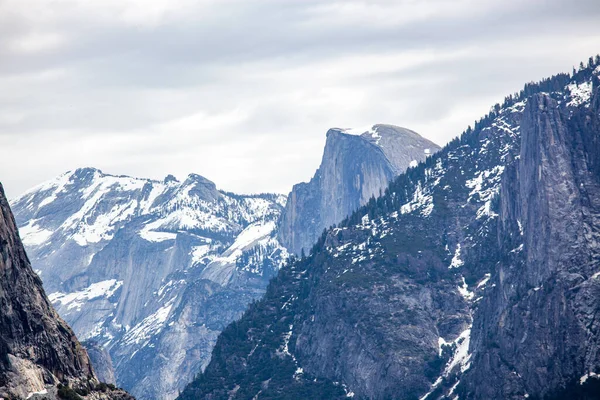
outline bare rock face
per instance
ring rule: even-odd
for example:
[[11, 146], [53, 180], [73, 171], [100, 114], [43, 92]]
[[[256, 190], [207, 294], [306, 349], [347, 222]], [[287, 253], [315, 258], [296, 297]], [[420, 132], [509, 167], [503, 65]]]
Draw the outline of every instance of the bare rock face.
[[375, 125], [368, 131], [357, 135], [348, 130], [334, 128], [327, 131], [327, 138], [321, 165], [310, 182], [295, 185], [290, 193], [285, 210], [281, 218], [278, 236], [283, 245], [290, 251], [296, 254], [309, 251], [324, 229], [341, 221], [353, 211], [368, 201], [371, 197], [380, 195], [392, 179], [439, 149], [437, 145], [423, 138], [416, 133], [407, 129], [389, 125]]
[[[558, 388], [577, 386], [598, 371], [600, 364], [598, 325], [595, 316], [600, 310], [600, 246], [600, 185], [598, 136], [600, 132], [598, 87], [588, 109], [564, 110], [556, 100], [543, 94], [532, 97], [524, 113], [522, 128], [522, 146], [519, 160], [512, 166], [511, 177], [503, 186], [499, 238], [508, 257], [499, 263], [493, 292], [484, 300], [474, 332], [476, 343], [472, 372], [465, 377], [466, 386], [473, 397], [517, 399], [531, 393], [540, 396], [549, 396]], [[486, 385], [478, 384], [486, 376]]]
[[[86, 352], [78, 341], [70, 327], [61, 319], [51, 305], [42, 287], [42, 282], [32, 269], [18, 234], [16, 224], [1, 185], [0, 186], [0, 368], [0, 398], [25, 398], [32, 393], [47, 391], [62, 382], [75, 387], [93, 391], [98, 383]], [[95, 394], [99, 398], [113, 398], [109, 391], [101, 395]]]
[[108, 351], [96, 341], [90, 340], [82, 343], [88, 354], [92, 363], [94, 370], [99, 380], [108, 384], [116, 384], [115, 373], [111, 357]]

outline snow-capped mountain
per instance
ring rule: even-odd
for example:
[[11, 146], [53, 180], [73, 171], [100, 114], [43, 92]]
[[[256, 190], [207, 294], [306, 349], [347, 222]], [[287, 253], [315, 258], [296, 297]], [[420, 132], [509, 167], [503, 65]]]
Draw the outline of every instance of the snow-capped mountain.
[[322, 236], [310, 255], [283, 268], [273, 280], [263, 300], [252, 305], [245, 315], [222, 332], [208, 368], [183, 392], [179, 399], [315, 398], [404, 399], [597, 399], [600, 365], [597, 315], [600, 310], [600, 237], [600, 55], [573, 75], [561, 74], [537, 83], [527, 84], [522, 92], [510, 97], [432, 157], [396, 178], [380, 198], [373, 200]]
[[82, 340], [94, 340], [110, 351], [118, 383], [142, 399], [174, 398], [178, 392], [208, 360], [217, 335], [226, 324], [240, 315], [249, 303], [263, 293], [269, 279], [281, 266], [288, 254], [275, 239], [276, 222], [285, 204], [285, 196], [271, 194], [242, 196], [217, 190], [214, 183], [198, 175], [190, 175], [183, 183], [170, 176], [161, 181], [109, 175], [95, 169], [87, 168], [66, 173], [29, 191], [11, 202], [20, 232], [36, 271], [42, 278], [50, 300]]
[[[388, 125], [376, 125], [367, 131], [334, 129], [328, 132], [321, 168], [310, 183], [298, 185], [293, 190], [293, 204], [284, 211], [286, 196], [270, 194], [243, 196], [217, 190], [215, 184], [198, 175], [190, 175], [183, 183], [170, 176], [161, 181], [111, 175], [89, 168], [66, 173], [27, 192], [12, 202], [23, 240], [53, 304], [81, 338], [96, 347], [93, 360], [101, 360], [98, 369], [140, 399], [173, 399], [209, 361], [217, 336], [228, 323], [238, 318], [250, 303], [263, 295], [268, 283], [289, 256], [280, 239], [282, 229], [300, 239], [305, 246], [312, 245], [325, 224], [336, 223], [385, 187], [394, 176], [438, 150], [437, 146], [409, 130]], [[107, 359], [101, 348], [108, 350], [111, 359]], [[317, 224], [302, 224], [312, 218]]]

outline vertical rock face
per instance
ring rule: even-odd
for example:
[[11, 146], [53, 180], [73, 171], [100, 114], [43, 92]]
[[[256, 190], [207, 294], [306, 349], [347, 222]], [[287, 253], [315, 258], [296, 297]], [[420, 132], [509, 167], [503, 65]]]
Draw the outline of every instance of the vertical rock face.
[[62, 381], [86, 385], [98, 383], [96, 379], [87, 354], [68, 325], [61, 319], [52, 307], [42, 288], [42, 282], [32, 269], [18, 234], [16, 224], [1, 185], [0, 186], [0, 375], [0, 398], [25, 398], [32, 393], [47, 390], [46, 385], [55, 386]]
[[[595, 316], [600, 310], [600, 176], [598, 172], [600, 125], [600, 111], [597, 86], [588, 107], [573, 110], [562, 108], [556, 100], [547, 95], [536, 95], [530, 100], [523, 117], [521, 158], [512, 166], [512, 182], [505, 181], [502, 193], [500, 240], [508, 257], [499, 262], [494, 291], [484, 300], [474, 334], [478, 345], [474, 354], [472, 371], [465, 378], [467, 388], [476, 398], [523, 398], [524, 394], [550, 395], [558, 388], [577, 386], [598, 371], [600, 364], [598, 325]], [[478, 384], [485, 376], [487, 385]]]
[[374, 196], [378, 196], [388, 185], [391, 180], [405, 170], [439, 149], [438, 146], [407, 129], [388, 125], [375, 125], [368, 131], [356, 135], [350, 130], [332, 129], [327, 132], [327, 138], [321, 165], [310, 182], [295, 185], [288, 197], [288, 201], [280, 222], [278, 237], [287, 249], [297, 254], [303, 250], [307, 253], [325, 228], [339, 222]]
[[96, 375], [100, 381], [109, 384], [116, 384], [115, 372], [110, 355], [106, 349], [97, 342], [93, 341], [88, 341], [82, 343], [86, 350], [94, 368]]
[[268, 288], [266, 296], [220, 335], [209, 366], [182, 394], [180, 399], [308, 398], [413, 399], [597, 399], [600, 380], [600, 327], [597, 320], [600, 306], [600, 57], [573, 76], [561, 74], [535, 84], [528, 84], [516, 97], [511, 97], [429, 159], [396, 178], [382, 197], [359, 209], [318, 241], [312, 253], [279, 272]]

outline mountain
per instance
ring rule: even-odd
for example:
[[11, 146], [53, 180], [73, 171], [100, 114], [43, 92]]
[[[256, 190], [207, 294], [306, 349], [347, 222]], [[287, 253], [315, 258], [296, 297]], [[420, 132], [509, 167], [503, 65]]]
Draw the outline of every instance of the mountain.
[[[279, 269], [288, 254], [275, 239], [275, 226], [285, 202], [285, 196], [268, 194], [242, 196], [218, 190], [214, 183], [198, 175], [191, 175], [181, 183], [171, 176], [161, 181], [109, 175], [91, 167], [66, 173], [29, 191], [11, 202], [23, 240], [53, 304], [82, 340], [98, 344], [90, 348], [102, 376], [110, 381], [113, 373], [118, 383], [140, 399], [172, 399], [208, 361], [218, 333], [231, 321], [239, 317], [248, 304], [262, 295], [270, 277]], [[108, 357], [97, 346], [109, 351]]]
[[378, 196], [388, 185], [392, 179], [405, 171], [409, 166], [414, 165], [439, 149], [437, 145], [410, 130], [390, 125], [375, 125], [365, 132], [354, 129], [330, 129], [327, 133], [327, 138], [321, 165], [310, 182], [294, 185], [281, 218], [278, 236], [281, 243], [292, 253], [301, 254], [302, 250], [308, 251], [326, 228], [339, 222], [374, 196]]
[[263, 299], [253, 304], [241, 319], [229, 325], [218, 338], [210, 364], [181, 395], [180, 399], [312, 398], [427, 399], [542, 399], [597, 399], [600, 367], [598, 324], [595, 317], [600, 309], [600, 269], [598, 248], [600, 227], [600, 55], [572, 75], [560, 74], [540, 82], [527, 84], [522, 92], [507, 97], [504, 102], [429, 159], [396, 178], [381, 197], [373, 200], [321, 236], [309, 256], [294, 260], [272, 280]]
[[51, 305], [42, 287], [42, 282], [32, 269], [19, 236], [15, 221], [0, 183], [0, 317], [2, 321], [0, 325], [0, 398], [7, 399], [43, 397], [49, 399], [56, 399], [57, 393], [66, 393], [81, 399], [77, 392], [85, 398], [104, 399], [132, 399], [128, 394], [120, 390], [112, 390], [98, 381], [91, 366], [88, 356], [71, 329], [58, 315]]

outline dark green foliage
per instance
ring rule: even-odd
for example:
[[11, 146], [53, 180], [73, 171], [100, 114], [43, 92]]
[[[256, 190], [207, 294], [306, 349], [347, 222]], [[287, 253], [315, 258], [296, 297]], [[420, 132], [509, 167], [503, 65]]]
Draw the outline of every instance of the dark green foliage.
[[108, 389], [108, 385], [106, 383], [102, 382], [100, 382], [96, 387], [95, 389], [96, 391], [107, 392]]
[[[592, 378], [589, 378], [584, 384], [580, 384], [579, 380], [577, 379], [572, 382], [564, 388], [557, 390], [543, 398], [543, 400], [600, 400], [600, 380]], [[537, 400], [534, 396], [531, 400]]]
[[57, 388], [58, 388], [58, 395], [61, 399], [68, 400], [83, 400], [81, 396], [74, 390], [68, 386], [60, 384], [59, 384]]

